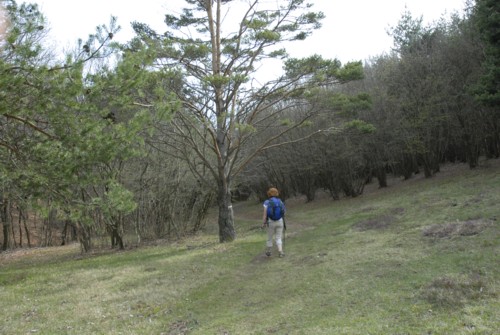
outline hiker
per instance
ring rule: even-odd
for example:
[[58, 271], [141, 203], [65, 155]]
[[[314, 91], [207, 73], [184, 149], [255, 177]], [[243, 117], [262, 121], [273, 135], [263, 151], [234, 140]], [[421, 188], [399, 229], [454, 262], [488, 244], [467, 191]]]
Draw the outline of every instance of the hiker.
[[266, 244], [266, 255], [271, 257], [271, 252], [273, 245], [273, 237], [274, 237], [279, 254], [279, 258], [284, 256], [282, 241], [282, 237], [285, 225], [284, 221], [284, 217], [286, 209], [283, 203], [279, 197], [279, 191], [275, 188], [270, 188], [267, 192], [268, 199], [264, 201], [263, 224], [263, 228], [267, 226], [267, 234], [268, 236]]

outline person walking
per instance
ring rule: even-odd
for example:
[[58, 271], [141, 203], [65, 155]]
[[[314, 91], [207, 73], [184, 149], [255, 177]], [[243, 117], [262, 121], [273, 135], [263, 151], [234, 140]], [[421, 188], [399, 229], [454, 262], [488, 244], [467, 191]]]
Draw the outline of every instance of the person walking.
[[284, 257], [282, 238], [284, 229], [284, 217], [286, 210], [285, 205], [279, 197], [279, 191], [275, 188], [270, 188], [267, 192], [268, 199], [264, 201], [263, 206], [264, 206], [263, 217], [263, 227], [267, 228], [266, 254], [269, 258], [271, 254], [274, 239], [279, 253], [279, 257]]

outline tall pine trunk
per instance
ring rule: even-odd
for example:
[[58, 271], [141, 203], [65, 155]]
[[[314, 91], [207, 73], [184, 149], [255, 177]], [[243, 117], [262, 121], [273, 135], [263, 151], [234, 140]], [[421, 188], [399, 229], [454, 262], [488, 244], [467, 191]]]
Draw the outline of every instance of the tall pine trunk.
[[219, 235], [219, 239], [221, 243], [234, 241], [236, 237], [236, 234], [234, 226], [234, 220], [231, 197], [230, 187], [230, 183], [229, 178], [222, 175], [223, 176], [219, 176], [217, 201], [218, 205], [218, 215]]

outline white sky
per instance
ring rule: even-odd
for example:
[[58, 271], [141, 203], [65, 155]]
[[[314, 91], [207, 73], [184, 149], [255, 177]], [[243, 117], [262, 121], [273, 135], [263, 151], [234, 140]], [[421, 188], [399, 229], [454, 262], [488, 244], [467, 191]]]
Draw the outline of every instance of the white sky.
[[[372, 56], [379, 55], [390, 50], [393, 41], [387, 34], [387, 29], [397, 24], [406, 7], [415, 18], [422, 16], [426, 24], [438, 20], [443, 14], [447, 17], [454, 12], [462, 14], [465, 7], [465, 0], [308, 0], [314, 4], [312, 10], [324, 12], [326, 16], [322, 28], [305, 41], [296, 43], [296, 47], [286, 48], [293, 57], [303, 57], [318, 53], [326, 58], [337, 58], [343, 63], [353, 60], [365, 60]], [[75, 46], [78, 38], [86, 39], [89, 34], [94, 32], [97, 25], [108, 24], [111, 15], [116, 16], [122, 29], [116, 36], [117, 40], [124, 42], [134, 36], [129, 22], [137, 21], [146, 23], [161, 34], [166, 30], [163, 22], [164, 14], [170, 11], [177, 11], [186, 3], [182, 0], [65, 0], [31, 0], [37, 3], [48, 19], [51, 32], [61, 48]], [[265, 0], [266, 3], [273, 3], [280, 0]], [[234, 3], [241, 3], [245, 0], [239, 0]]]

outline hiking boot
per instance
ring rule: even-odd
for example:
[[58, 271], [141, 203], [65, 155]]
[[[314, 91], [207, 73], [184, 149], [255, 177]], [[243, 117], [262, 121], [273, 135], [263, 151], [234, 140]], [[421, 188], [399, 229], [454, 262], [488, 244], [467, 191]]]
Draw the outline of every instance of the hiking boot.
[[265, 253], [266, 255], [266, 256], [270, 257], [271, 255], [271, 249], [269, 248], [267, 248]]
[[282, 252], [280, 252], [279, 255], [280, 258], [284, 257], [286, 255]]

